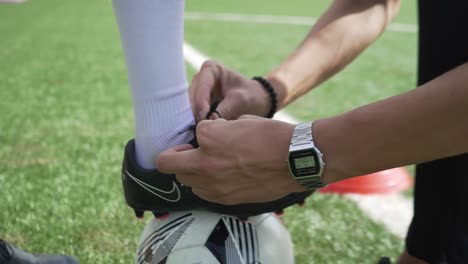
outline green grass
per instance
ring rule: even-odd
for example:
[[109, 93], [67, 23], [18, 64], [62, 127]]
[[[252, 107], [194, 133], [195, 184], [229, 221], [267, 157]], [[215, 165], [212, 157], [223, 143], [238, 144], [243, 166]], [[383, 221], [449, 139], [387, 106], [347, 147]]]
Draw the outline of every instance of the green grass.
[[[122, 53], [110, 1], [79, 1], [41, 0], [19, 5], [0, 5], [0, 99], [0, 229], [0, 236], [32, 251], [64, 253], [75, 255], [84, 263], [132, 263], [136, 242], [144, 223], [136, 220], [124, 202], [121, 189], [119, 168], [124, 142], [133, 136], [133, 116]], [[392, 235], [381, 226], [372, 222], [352, 203], [338, 196], [313, 195], [304, 208], [294, 207], [286, 211], [285, 220], [293, 235], [296, 246], [297, 263], [374, 263], [381, 255], [396, 257], [403, 242]], [[336, 114], [354, 107], [413, 88], [415, 82], [416, 34], [388, 32], [358, 60], [340, 74], [288, 108], [288, 112], [303, 120]], [[302, 26], [275, 26], [187, 21], [186, 40], [211, 56], [249, 76], [264, 73], [282, 60], [309, 29]], [[301, 0], [277, 1], [250, 0], [219, 2], [211, 0], [189, 0], [186, 10], [218, 12], [228, 12], [318, 16], [328, 3]], [[399, 23], [415, 23], [414, 1], [404, 1]]]

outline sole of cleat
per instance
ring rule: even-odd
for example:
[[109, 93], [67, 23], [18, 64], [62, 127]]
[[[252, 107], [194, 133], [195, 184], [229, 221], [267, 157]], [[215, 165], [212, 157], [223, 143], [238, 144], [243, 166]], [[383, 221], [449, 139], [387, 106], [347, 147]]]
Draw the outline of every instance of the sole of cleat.
[[153, 212], [153, 214], [156, 219], [163, 220], [169, 217], [169, 213], [165, 212], [167, 213], [161, 213]]

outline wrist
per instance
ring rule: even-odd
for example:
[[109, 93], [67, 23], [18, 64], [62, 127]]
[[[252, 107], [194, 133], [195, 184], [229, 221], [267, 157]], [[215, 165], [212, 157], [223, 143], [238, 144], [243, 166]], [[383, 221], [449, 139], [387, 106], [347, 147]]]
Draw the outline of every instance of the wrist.
[[252, 88], [254, 92], [255, 96], [253, 96], [254, 100], [253, 105], [255, 105], [255, 114], [258, 116], [262, 117], [266, 117], [270, 111], [271, 107], [272, 107], [272, 103], [270, 94], [265, 89], [260, 82], [259, 82], [255, 80], [251, 80], [252, 84]]
[[287, 92], [287, 88], [286, 84], [282, 81], [280, 77], [274, 74], [269, 74], [263, 77], [271, 84], [275, 91], [277, 96], [278, 106], [278, 110], [284, 107], [285, 103], [284, 103], [286, 98]]
[[270, 82], [262, 77], [257, 76], [252, 78], [255, 81], [259, 83], [264, 90], [269, 95], [270, 101], [270, 108], [268, 112], [264, 117], [269, 118], [273, 118], [274, 114], [277, 112], [278, 108], [278, 101], [276, 92], [274, 88]]
[[[279, 122], [286, 127], [286, 133], [279, 134], [277, 138], [282, 140], [280, 141], [285, 143], [281, 143], [277, 145], [283, 146], [285, 147], [281, 147], [281, 166], [280, 170], [283, 171], [287, 179], [284, 183], [283, 187], [291, 193], [298, 192], [302, 192], [307, 191], [295, 178], [292, 174], [288, 165], [289, 161], [289, 153], [291, 140], [295, 129], [296, 125], [284, 122]], [[279, 126], [277, 131], [280, 131]]]
[[352, 174], [346, 169], [346, 158], [341, 158], [340, 146], [344, 146], [344, 142], [341, 140], [344, 135], [340, 127], [338, 127], [339, 123], [336, 119], [340, 117], [322, 119], [314, 121], [314, 126], [312, 127], [312, 131], [314, 139], [314, 142], [318, 149], [322, 152], [325, 165], [322, 175], [322, 180], [324, 184], [329, 184], [349, 178]]

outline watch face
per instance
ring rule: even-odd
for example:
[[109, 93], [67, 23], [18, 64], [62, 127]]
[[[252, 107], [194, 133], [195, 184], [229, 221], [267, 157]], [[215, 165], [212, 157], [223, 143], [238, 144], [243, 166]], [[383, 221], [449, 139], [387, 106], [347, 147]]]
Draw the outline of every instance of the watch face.
[[302, 150], [291, 152], [289, 156], [289, 162], [290, 168], [292, 172], [295, 177], [302, 177], [314, 175], [318, 174], [320, 170], [320, 164], [318, 160], [318, 156], [317, 152], [313, 149], [305, 149], [307, 150]]
[[295, 168], [298, 169], [302, 169], [310, 167], [312, 167], [316, 166], [316, 164], [314, 158], [311, 156], [305, 156], [307, 157], [302, 157], [294, 159]]

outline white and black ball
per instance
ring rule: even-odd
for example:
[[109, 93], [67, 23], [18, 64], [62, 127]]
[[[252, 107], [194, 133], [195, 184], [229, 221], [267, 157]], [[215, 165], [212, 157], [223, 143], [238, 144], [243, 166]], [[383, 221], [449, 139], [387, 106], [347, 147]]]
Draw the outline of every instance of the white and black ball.
[[275, 214], [264, 214], [249, 218], [243, 221], [235, 217], [204, 211], [184, 211], [172, 213], [166, 219], [153, 219], [146, 225], [139, 242], [136, 260], [136, 264], [290, 264], [294, 262], [293, 246], [289, 232]]

